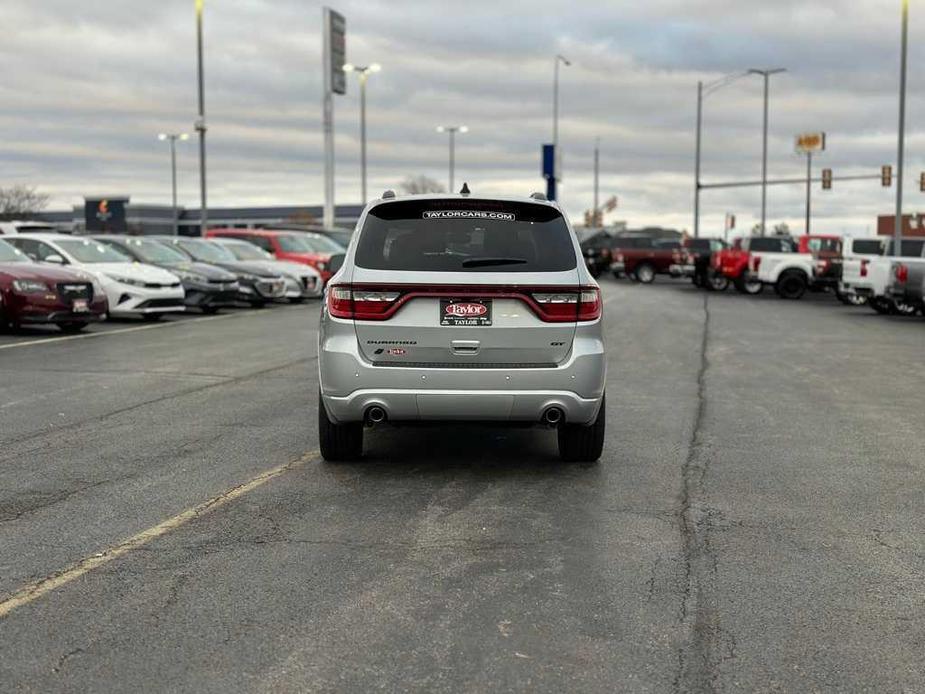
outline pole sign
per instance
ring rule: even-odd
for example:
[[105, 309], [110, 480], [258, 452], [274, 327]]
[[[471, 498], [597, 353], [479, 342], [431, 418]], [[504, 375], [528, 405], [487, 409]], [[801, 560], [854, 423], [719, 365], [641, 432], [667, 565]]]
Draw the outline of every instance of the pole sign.
[[126, 206], [129, 198], [85, 198], [85, 230], [91, 232], [122, 234], [127, 233]]
[[542, 144], [542, 174], [547, 183], [547, 191], [546, 195], [548, 200], [553, 201], [556, 199], [556, 172], [555, 168], [556, 159], [555, 146], [552, 144]]
[[346, 22], [344, 16], [333, 10], [328, 10], [329, 23], [327, 29], [329, 33], [329, 45], [330, 56], [329, 60], [331, 85], [332, 92], [342, 95], [346, 93], [347, 78], [343, 68], [346, 61]]
[[796, 136], [795, 148], [798, 153], [806, 154], [824, 151], [826, 147], [826, 134], [823, 132], [807, 133]]

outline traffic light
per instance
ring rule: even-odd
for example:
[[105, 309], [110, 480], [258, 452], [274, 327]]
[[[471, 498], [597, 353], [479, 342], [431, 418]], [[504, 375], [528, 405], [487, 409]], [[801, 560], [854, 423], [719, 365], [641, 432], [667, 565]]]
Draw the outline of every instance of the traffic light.
[[920, 190], [925, 193], [925, 172], [922, 172], [920, 178]]
[[883, 187], [891, 187], [892, 181], [892, 165], [884, 165], [881, 169], [881, 183]]
[[824, 190], [828, 190], [832, 188], [832, 169], [828, 168], [822, 170], [822, 187]]

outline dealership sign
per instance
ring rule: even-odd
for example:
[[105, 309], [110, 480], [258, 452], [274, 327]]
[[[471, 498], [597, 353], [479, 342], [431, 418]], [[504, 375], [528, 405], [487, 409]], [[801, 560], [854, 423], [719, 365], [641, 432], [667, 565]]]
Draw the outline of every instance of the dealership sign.
[[798, 153], [806, 154], [824, 151], [826, 147], [826, 134], [823, 132], [818, 132], [814, 133], [807, 133], [796, 136], [796, 149]]
[[116, 233], [120, 234], [127, 232], [126, 208], [129, 198], [85, 198], [85, 227], [88, 232]]

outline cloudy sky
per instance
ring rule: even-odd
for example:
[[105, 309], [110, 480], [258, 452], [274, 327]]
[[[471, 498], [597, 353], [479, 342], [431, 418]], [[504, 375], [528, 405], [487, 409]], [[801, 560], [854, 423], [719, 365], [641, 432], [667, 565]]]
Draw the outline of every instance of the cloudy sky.
[[[770, 176], [802, 177], [806, 164], [793, 151], [793, 136], [802, 131], [826, 130], [830, 149], [818, 161], [839, 174], [873, 173], [896, 158], [900, 0], [535, 0], [531, 2], [466, 1], [341, 0], [331, 5], [347, 17], [349, 61], [383, 64], [369, 84], [369, 188], [372, 195], [416, 173], [446, 181], [447, 142], [433, 127], [441, 123], [466, 123], [471, 131], [459, 139], [457, 177], [479, 193], [528, 193], [542, 188], [539, 145], [551, 138], [553, 55], [563, 53], [574, 63], [562, 69], [560, 137], [565, 162], [561, 201], [574, 218], [592, 204], [592, 147], [601, 138], [601, 196], [619, 195], [620, 207], [609, 219], [690, 228], [696, 83], [753, 67], [786, 67], [790, 71], [771, 80]], [[0, 26], [7, 27], [0, 48], [0, 185], [31, 183], [52, 195], [54, 209], [80, 203], [85, 194], [128, 194], [136, 202], [169, 202], [169, 158], [158, 131], [192, 131], [196, 108], [194, 0], [2, 0]], [[321, 68], [321, 3], [304, 0], [205, 0], [210, 202], [217, 205], [321, 203], [322, 199]], [[750, 76], [711, 95], [705, 102], [703, 178], [706, 182], [760, 177], [762, 81]], [[813, 191], [817, 230], [862, 233], [892, 209], [894, 192], [867, 181], [837, 184], [832, 192]], [[907, 211], [925, 210], [925, 194], [918, 192], [918, 174], [925, 166], [925, 9], [913, 2], [910, 45]], [[359, 202], [358, 98], [354, 79], [346, 96], [336, 98], [337, 202]], [[761, 213], [758, 189], [704, 193], [702, 229], [721, 232], [725, 212], [736, 212], [740, 228], [752, 225]], [[769, 220], [802, 227], [804, 188], [789, 186], [769, 189]], [[198, 206], [197, 151], [193, 141], [180, 145], [180, 198], [184, 205]]]

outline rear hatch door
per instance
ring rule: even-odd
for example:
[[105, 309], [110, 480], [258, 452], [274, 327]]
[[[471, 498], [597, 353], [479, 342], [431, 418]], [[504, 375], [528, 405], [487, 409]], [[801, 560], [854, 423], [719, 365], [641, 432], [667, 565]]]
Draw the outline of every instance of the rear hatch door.
[[[425, 199], [381, 204], [370, 211], [358, 241], [351, 284], [354, 297], [356, 334], [361, 351], [371, 362], [383, 365], [458, 368], [550, 367], [567, 360], [574, 339], [582, 293], [579, 288], [578, 257], [570, 230], [560, 212], [551, 205], [471, 199]], [[367, 305], [388, 316], [383, 320], [372, 320]]]

